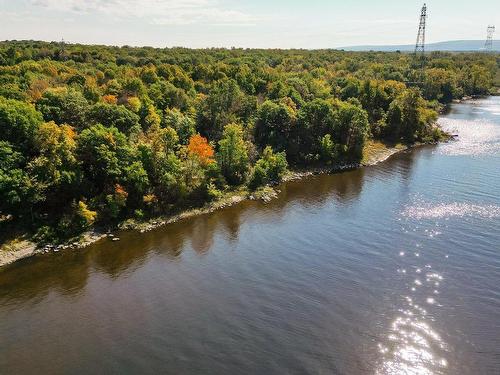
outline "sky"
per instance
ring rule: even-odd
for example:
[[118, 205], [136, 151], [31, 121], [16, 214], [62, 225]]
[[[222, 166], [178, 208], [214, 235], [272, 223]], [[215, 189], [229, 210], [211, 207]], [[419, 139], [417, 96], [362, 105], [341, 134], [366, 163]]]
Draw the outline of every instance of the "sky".
[[[277, 48], [332, 48], [359, 45], [415, 44], [418, 20], [423, 1], [401, 0], [238, 0], [0, 0], [0, 40], [27, 39], [53, 41], [63, 40], [72, 43], [166, 47], [180, 46], [196, 48], [212, 47]], [[500, 0], [432, 0], [427, 2], [429, 16], [427, 22], [427, 42], [468, 39], [485, 39], [488, 24], [497, 25], [497, 40], [500, 33]]]

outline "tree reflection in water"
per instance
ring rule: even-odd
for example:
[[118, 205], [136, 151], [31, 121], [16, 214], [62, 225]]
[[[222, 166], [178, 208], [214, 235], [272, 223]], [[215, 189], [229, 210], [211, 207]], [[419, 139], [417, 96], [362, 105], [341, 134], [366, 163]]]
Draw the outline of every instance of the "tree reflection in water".
[[375, 178], [381, 174], [390, 176], [395, 175], [405, 180], [409, 179], [414, 158], [410, 152], [391, 159], [376, 166], [354, 170], [337, 174], [313, 176], [304, 180], [287, 182], [279, 186], [280, 193], [278, 198], [267, 204], [257, 201], [245, 201], [235, 206], [211, 213], [187, 219], [144, 233], [133, 231], [119, 233], [120, 241], [113, 242], [106, 239], [84, 249], [34, 257], [6, 267], [0, 271], [0, 302], [9, 304], [36, 298], [42, 298], [52, 291], [75, 297], [86, 286], [90, 273], [100, 272], [115, 280], [125, 274], [130, 274], [142, 266], [154, 255], [175, 262], [182, 261], [183, 253], [192, 249], [198, 255], [206, 255], [214, 246], [217, 236], [221, 236], [232, 244], [237, 243], [241, 225], [250, 217], [255, 221], [256, 216], [263, 225], [272, 225], [280, 222], [288, 210], [299, 206], [305, 209], [330, 204], [332, 199], [341, 204], [347, 204], [358, 197], [362, 191], [365, 180]]

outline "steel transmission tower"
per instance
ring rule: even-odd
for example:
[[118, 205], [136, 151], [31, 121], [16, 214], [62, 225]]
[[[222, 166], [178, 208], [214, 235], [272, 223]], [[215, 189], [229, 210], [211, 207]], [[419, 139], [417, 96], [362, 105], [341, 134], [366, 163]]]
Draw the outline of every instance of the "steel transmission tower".
[[64, 38], [62, 38], [60, 43], [59, 44], [60, 49], [59, 50], [59, 58], [60, 60], [64, 60], [65, 59], [66, 45]]
[[426, 28], [427, 10], [426, 4], [424, 4], [422, 8], [421, 13], [419, 27], [416, 44], [415, 49], [415, 55], [420, 56], [423, 61], [425, 50], [425, 32]]
[[487, 38], [485, 43], [485, 47], [486, 52], [491, 52], [493, 49], [493, 37], [495, 30], [495, 26], [491, 25], [489, 25], [487, 29]]
[[413, 78], [415, 81], [411, 82], [412, 86], [413, 85], [421, 86], [424, 79], [425, 59], [425, 35], [426, 27], [427, 11], [427, 7], [424, 2], [421, 12], [418, 32], [417, 39], [415, 47], [414, 56], [414, 62], [415, 74]]

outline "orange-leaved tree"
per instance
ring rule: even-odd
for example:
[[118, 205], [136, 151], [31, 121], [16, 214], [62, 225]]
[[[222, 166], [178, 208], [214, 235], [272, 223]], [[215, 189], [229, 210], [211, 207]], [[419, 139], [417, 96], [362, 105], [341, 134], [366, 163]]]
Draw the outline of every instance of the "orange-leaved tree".
[[110, 95], [104, 95], [102, 98], [105, 103], [110, 104], [117, 104], [118, 98], [114, 95], [108, 94]]
[[198, 134], [191, 136], [189, 142], [188, 147], [188, 151], [190, 155], [196, 156], [199, 160], [201, 164], [206, 165], [210, 164], [210, 163], [214, 162], [214, 150], [210, 144], [208, 143], [207, 139]]

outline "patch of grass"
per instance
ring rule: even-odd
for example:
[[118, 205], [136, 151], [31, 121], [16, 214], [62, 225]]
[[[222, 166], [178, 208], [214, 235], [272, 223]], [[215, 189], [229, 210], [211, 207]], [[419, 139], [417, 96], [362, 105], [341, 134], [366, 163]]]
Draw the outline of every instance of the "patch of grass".
[[25, 247], [31, 243], [24, 238], [14, 238], [16, 239], [9, 240], [4, 243], [0, 246], [0, 253], [6, 253], [4, 252], [13, 253]]
[[363, 151], [363, 157], [361, 163], [367, 165], [365, 164], [370, 164], [386, 155], [394, 149], [398, 150], [402, 150], [407, 147], [400, 143], [394, 144], [385, 143], [377, 140], [368, 140], [365, 144]]

